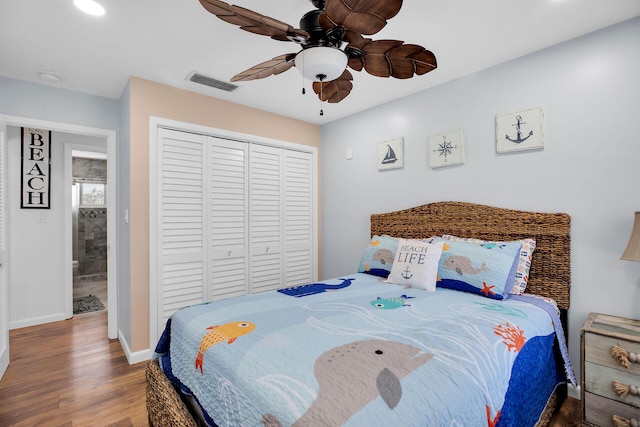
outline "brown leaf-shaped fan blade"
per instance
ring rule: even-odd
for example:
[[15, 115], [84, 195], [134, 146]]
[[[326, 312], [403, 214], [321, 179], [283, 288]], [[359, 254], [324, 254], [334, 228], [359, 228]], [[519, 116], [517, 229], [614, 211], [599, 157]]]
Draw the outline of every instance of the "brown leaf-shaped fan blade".
[[254, 66], [238, 74], [231, 79], [231, 82], [242, 81], [247, 81], [264, 78], [272, 75], [276, 75], [288, 70], [295, 65], [295, 60], [294, 62], [295, 54], [284, 54]]
[[219, 18], [227, 22], [238, 26], [242, 29], [249, 32], [270, 37], [277, 40], [284, 41], [296, 40], [299, 41], [308, 39], [309, 35], [306, 31], [295, 28], [283, 22], [242, 7], [229, 4], [219, 0], [200, 0], [200, 2], [205, 9]]
[[435, 55], [421, 46], [412, 44], [405, 44], [401, 41], [393, 40], [380, 40], [367, 43], [362, 50], [364, 54], [362, 60], [365, 70], [372, 75], [380, 77], [392, 77], [400, 79], [404, 79], [411, 78], [415, 74], [421, 75], [433, 70], [437, 67]]
[[366, 45], [363, 50], [364, 69], [370, 74], [380, 77], [390, 77], [392, 73], [391, 65], [388, 58], [388, 53], [393, 49], [402, 46], [403, 42], [396, 40], [381, 40], [377, 41], [374, 41]]
[[361, 34], [370, 35], [377, 33], [386, 25], [388, 19], [390, 19], [398, 13], [402, 5], [402, 0], [326, 0], [325, 7], [325, 13], [333, 23], [344, 26], [347, 29]]
[[313, 82], [313, 89], [321, 100], [331, 103], [338, 103], [349, 95], [353, 87], [352, 81], [353, 77], [349, 71], [345, 70], [342, 75], [333, 81], [325, 82]]

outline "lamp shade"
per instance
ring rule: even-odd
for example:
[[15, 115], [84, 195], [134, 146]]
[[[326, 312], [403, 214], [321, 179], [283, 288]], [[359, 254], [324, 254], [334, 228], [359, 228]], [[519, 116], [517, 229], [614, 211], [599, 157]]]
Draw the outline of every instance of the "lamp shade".
[[633, 227], [632, 233], [626, 248], [621, 258], [623, 260], [640, 261], [640, 212], [635, 212], [634, 226]]
[[313, 81], [331, 81], [336, 79], [342, 74], [346, 67], [348, 59], [346, 54], [341, 50], [332, 47], [318, 46], [305, 49], [298, 53], [295, 58], [295, 66], [303, 75], [306, 78]]

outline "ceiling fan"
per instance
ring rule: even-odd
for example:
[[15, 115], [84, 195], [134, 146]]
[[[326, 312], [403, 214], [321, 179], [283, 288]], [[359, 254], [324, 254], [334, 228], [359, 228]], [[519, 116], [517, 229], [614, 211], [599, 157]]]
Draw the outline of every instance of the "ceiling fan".
[[302, 48], [299, 52], [284, 54], [256, 65], [234, 76], [232, 82], [253, 80], [279, 74], [295, 66], [308, 79], [314, 81], [313, 90], [323, 102], [338, 103], [351, 93], [353, 76], [345, 67], [358, 71], [364, 70], [373, 76], [405, 79], [431, 71], [437, 67], [435, 55], [421, 46], [397, 40], [374, 40], [364, 37], [378, 32], [401, 10], [402, 0], [310, 0], [315, 8], [301, 17], [299, 29], [283, 22], [248, 9], [218, 0], [199, 0], [204, 8], [221, 19], [251, 33], [268, 36], [275, 40], [295, 42]]

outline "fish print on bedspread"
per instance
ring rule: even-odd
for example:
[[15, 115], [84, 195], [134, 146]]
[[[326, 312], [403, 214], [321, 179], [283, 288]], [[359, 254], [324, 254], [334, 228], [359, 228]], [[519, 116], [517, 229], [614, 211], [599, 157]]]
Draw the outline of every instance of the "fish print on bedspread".
[[341, 278], [342, 282], [341, 284], [334, 284], [316, 283], [306, 284], [298, 286], [280, 289], [277, 292], [287, 295], [297, 297], [302, 297], [326, 292], [336, 290], [343, 289], [351, 285], [353, 278], [345, 279]]
[[399, 297], [387, 297], [385, 298], [381, 297], [377, 297], [377, 299], [370, 302], [371, 305], [376, 308], [385, 310], [394, 309], [402, 307], [408, 307], [412, 304], [406, 304], [406, 301], [416, 297], [409, 296], [404, 294]]
[[200, 340], [199, 351], [195, 363], [195, 368], [200, 370], [200, 373], [204, 375], [203, 368], [203, 363], [204, 353], [211, 347], [223, 341], [227, 341], [228, 344], [232, 344], [240, 336], [248, 334], [255, 329], [255, 324], [249, 322], [242, 321], [238, 322], [232, 322], [219, 326], [210, 326], [206, 329], [210, 331]]

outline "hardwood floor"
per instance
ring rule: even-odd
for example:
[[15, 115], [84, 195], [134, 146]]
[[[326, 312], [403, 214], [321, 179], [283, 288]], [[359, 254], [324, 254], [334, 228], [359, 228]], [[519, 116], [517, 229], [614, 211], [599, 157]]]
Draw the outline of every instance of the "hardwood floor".
[[92, 426], [124, 427], [129, 426], [148, 426], [145, 396], [145, 362], [129, 366], [119, 341], [107, 339], [107, 310], [75, 316], [69, 320], [10, 331], [10, 365], [0, 383], [0, 426], [55, 426], [59, 427]]
[[[115, 427], [149, 427], [145, 396], [145, 363], [129, 365], [119, 342], [107, 339], [107, 310], [75, 316], [70, 320], [10, 331], [11, 363], [0, 384], [0, 426], [7, 427], [47, 426], [64, 427], [86, 426]], [[549, 424], [553, 427], [567, 427], [580, 426], [580, 400], [568, 398]]]

